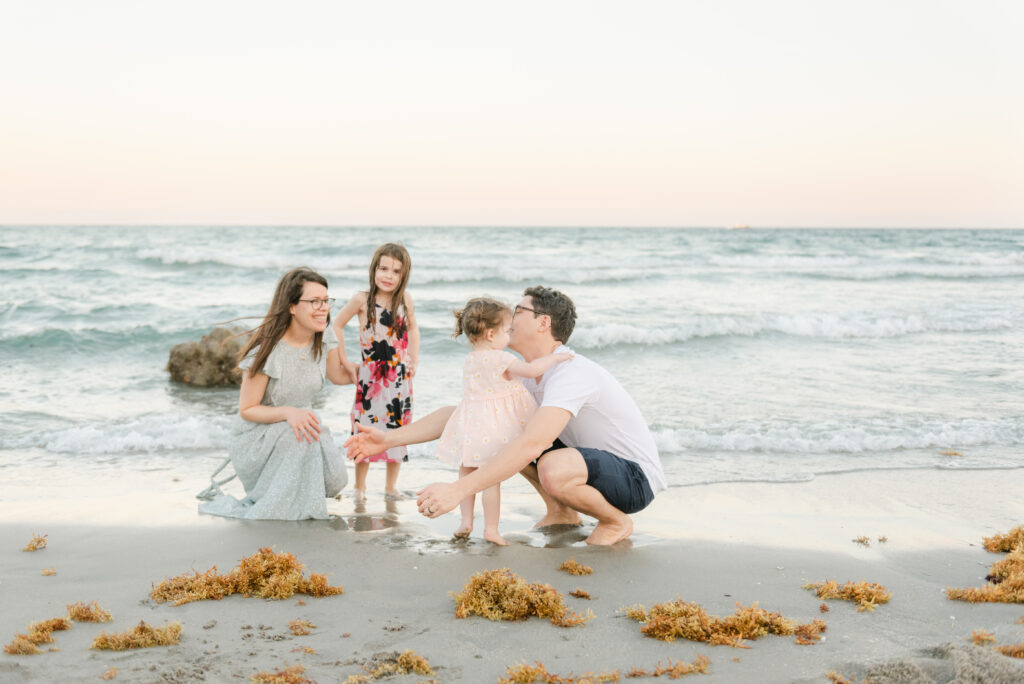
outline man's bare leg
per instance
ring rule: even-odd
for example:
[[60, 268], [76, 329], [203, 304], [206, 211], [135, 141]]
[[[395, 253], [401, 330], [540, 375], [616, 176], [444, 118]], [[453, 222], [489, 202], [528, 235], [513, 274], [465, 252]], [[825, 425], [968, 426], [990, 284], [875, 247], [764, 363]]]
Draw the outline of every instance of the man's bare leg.
[[633, 530], [631, 518], [610, 504], [598, 490], [587, 484], [588, 471], [583, 456], [575, 449], [567, 448], [549, 452], [540, 462], [538, 473], [540, 484], [551, 496], [563, 506], [596, 518], [598, 523], [586, 543], [598, 545], [610, 545], [629, 537]]
[[533, 526], [537, 528], [561, 524], [578, 526], [583, 525], [578, 512], [554, 499], [544, 488], [541, 483], [536, 465], [530, 464], [519, 472], [537, 491], [544, 501], [546, 508], [546, 515]]

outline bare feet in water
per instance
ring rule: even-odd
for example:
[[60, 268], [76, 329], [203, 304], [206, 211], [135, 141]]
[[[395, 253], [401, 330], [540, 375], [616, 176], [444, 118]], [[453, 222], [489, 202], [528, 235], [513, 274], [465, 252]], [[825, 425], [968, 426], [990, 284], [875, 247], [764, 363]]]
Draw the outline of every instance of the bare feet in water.
[[582, 522], [579, 514], [571, 509], [566, 509], [566, 512], [556, 514], [548, 513], [542, 519], [535, 523], [534, 528], [540, 528], [558, 525], [581, 526]]
[[486, 540], [496, 545], [503, 546], [508, 546], [509, 544], [498, 532], [497, 530], [485, 530], [483, 537]]
[[590, 535], [586, 540], [587, 543], [593, 545], [612, 545], [629, 537], [633, 530], [633, 525], [631, 519], [627, 516], [623, 516], [623, 520], [612, 523], [599, 523]]
[[470, 535], [472, 531], [473, 527], [472, 522], [463, 522], [457, 529], [452, 536], [456, 539], [467, 539]]
[[364, 504], [366, 501], [366, 494], [365, 489], [357, 489], [353, 488], [353, 499], [354, 503], [359, 504]]
[[385, 491], [385, 501], [400, 501], [405, 499], [405, 497], [400, 491], [396, 490], [390, 491]]

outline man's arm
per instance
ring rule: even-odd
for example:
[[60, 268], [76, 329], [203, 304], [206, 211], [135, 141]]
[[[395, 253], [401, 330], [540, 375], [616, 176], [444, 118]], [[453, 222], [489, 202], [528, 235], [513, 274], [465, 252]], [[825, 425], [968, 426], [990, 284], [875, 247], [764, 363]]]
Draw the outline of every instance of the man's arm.
[[419, 510], [429, 517], [436, 517], [454, 509], [464, 498], [501, 482], [518, 473], [533, 460], [559, 436], [573, 415], [568, 410], [555, 407], [542, 407], [533, 416], [522, 433], [508, 444], [484, 465], [453, 483], [434, 483], [421, 490], [418, 495]]
[[439, 438], [455, 407], [450, 406], [438, 409], [424, 417], [400, 428], [384, 431], [358, 424], [356, 426], [358, 433], [350, 437], [344, 444], [348, 457], [358, 463], [369, 457], [383, 452], [393, 447], [432, 441]]

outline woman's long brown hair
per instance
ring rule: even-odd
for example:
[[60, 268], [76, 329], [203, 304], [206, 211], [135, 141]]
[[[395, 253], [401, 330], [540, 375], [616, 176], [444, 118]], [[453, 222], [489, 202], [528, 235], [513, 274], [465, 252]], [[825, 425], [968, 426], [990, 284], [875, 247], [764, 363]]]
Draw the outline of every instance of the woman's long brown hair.
[[[254, 361], [249, 371], [252, 376], [261, 372], [271, 352], [284, 335], [291, 322], [290, 306], [299, 303], [306, 282], [318, 283], [326, 288], [328, 284], [326, 279], [318, 273], [306, 267], [299, 267], [283, 275], [278, 282], [271, 305], [260, 326], [255, 329], [254, 333], [239, 355], [239, 362], [253, 349], [257, 348]], [[318, 360], [322, 349], [323, 331], [314, 332], [312, 349], [314, 360]], [[330, 323], [330, 312], [328, 312], [328, 326]]]
[[404, 303], [404, 295], [411, 271], [411, 257], [403, 245], [396, 243], [386, 243], [377, 248], [372, 258], [369, 270], [369, 279], [370, 283], [367, 298], [367, 320], [366, 327], [371, 329], [376, 319], [376, 298], [379, 289], [375, 281], [375, 272], [384, 256], [391, 257], [402, 264], [400, 281], [391, 295], [390, 308], [393, 321], [397, 321], [398, 315], [398, 306]]

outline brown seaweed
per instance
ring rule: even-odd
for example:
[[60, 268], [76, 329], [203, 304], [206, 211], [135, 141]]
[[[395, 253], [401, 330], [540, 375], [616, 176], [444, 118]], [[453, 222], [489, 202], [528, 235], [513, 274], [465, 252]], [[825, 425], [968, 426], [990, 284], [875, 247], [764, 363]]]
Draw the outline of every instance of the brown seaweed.
[[878, 583], [858, 582], [848, 582], [840, 587], [834, 580], [828, 580], [820, 584], [810, 583], [803, 585], [803, 588], [815, 591], [818, 597], [824, 599], [837, 599], [856, 602], [858, 611], [873, 611], [876, 605], [887, 603], [891, 597], [891, 593], [887, 591], [885, 587]]
[[757, 602], [747, 608], [737, 603], [737, 609], [730, 617], [709, 616], [699, 604], [676, 599], [676, 601], [657, 604], [648, 611], [642, 606], [638, 605], [625, 609], [626, 615], [644, 624], [640, 631], [646, 636], [670, 642], [680, 638], [717, 645], [725, 645], [741, 648], [750, 648], [743, 643], [744, 639], [754, 640], [768, 634], [793, 635], [801, 627], [801, 633], [811, 635], [824, 630], [824, 623], [818, 619], [807, 625], [800, 625], [778, 613], [772, 613], [758, 607]]
[[119, 668], [113, 667], [100, 676], [101, 679], [106, 680], [112, 680], [117, 676], [119, 672]]
[[983, 587], [961, 588], [948, 588], [946, 592], [949, 599], [954, 600], [961, 600], [974, 603], [981, 602], [1024, 603], [1024, 541], [1012, 550], [1006, 557], [992, 565], [988, 577], [989, 583]]
[[296, 664], [279, 671], [271, 673], [264, 671], [259, 672], [253, 675], [250, 680], [252, 684], [314, 684], [313, 680], [304, 677], [305, 667], [300, 664]]
[[94, 639], [90, 648], [101, 650], [113, 650], [117, 651], [160, 646], [175, 645], [179, 643], [182, 630], [181, 624], [177, 622], [167, 624], [163, 627], [155, 628], [141, 620], [138, 625], [131, 629], [123, 632], [108, 633], [104, 631]]
[[870, 545], [870, 541], [869, 537], [865, 536], [860, 536], [853, 539], [852, 541], [857, 544], [862, 546], [869, 547]]
[[[681, 661], [674, 662], [668, 658], [668, 664], [664, 666], [659, 662], [654, 670], [647, 671], [633, 667], [626, 675], [627, 678], [648, 677], [658, 677], [665, 675], [671, 679], [676, 679], [686, 675], [696, 673], [707, 674], [711, 661], [707, 656], [698, 655], [692, 664]], [[738, 662], [737, 658], [732, 659]]]
[[17, 634], [12, 641], [4, 646], [4, 652], [13, 655], [33, 655], [43, 653], [32, 640], [28, 635], [22, 634]]
[[50, 567], [42, 570], [41, 574], [44, 576], [53, 576], [57, 574], [56, 570], [53, 566]]
[[21, 550], [27, 552], [32, 552], [46, 548], [47, 544], [47, 535], [45, 534], [40, 536], [33, 533], [33, 536], [30, 542]]
[[570, 557], [570, 559], [561, 564], [557, 569], [578, 576], [593, 574], [593, 568], [579, 563], [575, 561], [574, 557]]
[[401, 653], [395, 652], [376, 653], [371, 659], [363, 663], [363, 669], [368, 673], [364, 675], [351, 675], [345, 680], [345, 684], [359, 684], [394, 675], [410, 674], [433, 675], [434, 671], [426, 658], [417, 654], [411, 650], [407, 650]]
[[88, 604], [81, 602], [66, 605], [68, 616], [71, 620], [78, 622], [86, 622], [103, 623], [112, 621], [113, 617], [109, 612], [100, 607], [96, 601], [93, 601]]
[[303, 636], [311, 634], [311, 630], [316, 628], [316, 625], [307, 620], [293, 620], [289, 622], [289, 628], [293, 635], [298, 636]]
[[534, 665], [522, 664], [507, 668], [506, 677], [498, 679], [498, 684], [593, 684], [608, 682], [619, 682], [621, 677], [618, 670], [611, 672], [603, 672], [596, 674], [589, 672], [579, 676], [570, 675], [559, 675], [548, 672], [543, 664], [535, 661]]
[[990, 643], [995, 643], [996, 639], [993, 633], [982, 630], [974, 630], [968, 640], [977, 645], [981, 646]]
[[590, 600], [592, 598], [590, 594], [586, 591], [578, 587], [575, 591], [569, 592], [569, 595], [577, 598]]
[[1018, 546], [1024, 543], [1024, 526], [1018, 525], [1005, 534], [996, 534], [991, 537], [982, 538], [985, 549], [991, 552], [1010, 552]]
[[453, 596], [456, 602], [455, 614], [457, 618], [465, 618], [474, 613], [492, 620], [518, 621], [533, 616], [548, 618], [553, 624], [564, 627], [580, 625], [595, 617], [589, 609], [585, 615], [569, 611], [561, 594], [547, 584], [530, 584], [506, 568], [483, 571], [472, 576], [460, 592]]
[[308, 579], [302, 576], [303, 565], [290, 553], [275, 553], [269, 548], [261, 548], [258, 552], [241, 560], [236, 568], [227, 574], [218, 574], [216, 565], [203, 573], [195, 571], [167, 579], [154, 586], [149, 595], [159, 603], [171, 601], [175, 606], [198, 600], [217, 600], [237, 592], [243, 596], [277, 600], [289, 598], [297, 593], [320, 597], [344, 593], [342, 586], [330, 586], [325, 575], [312, 573]]
[[996, 646], [995, 650], [1004, 655], [1016, 658], [1024, 658], [1024, 642], [1019, 644], [1000, 646]]

